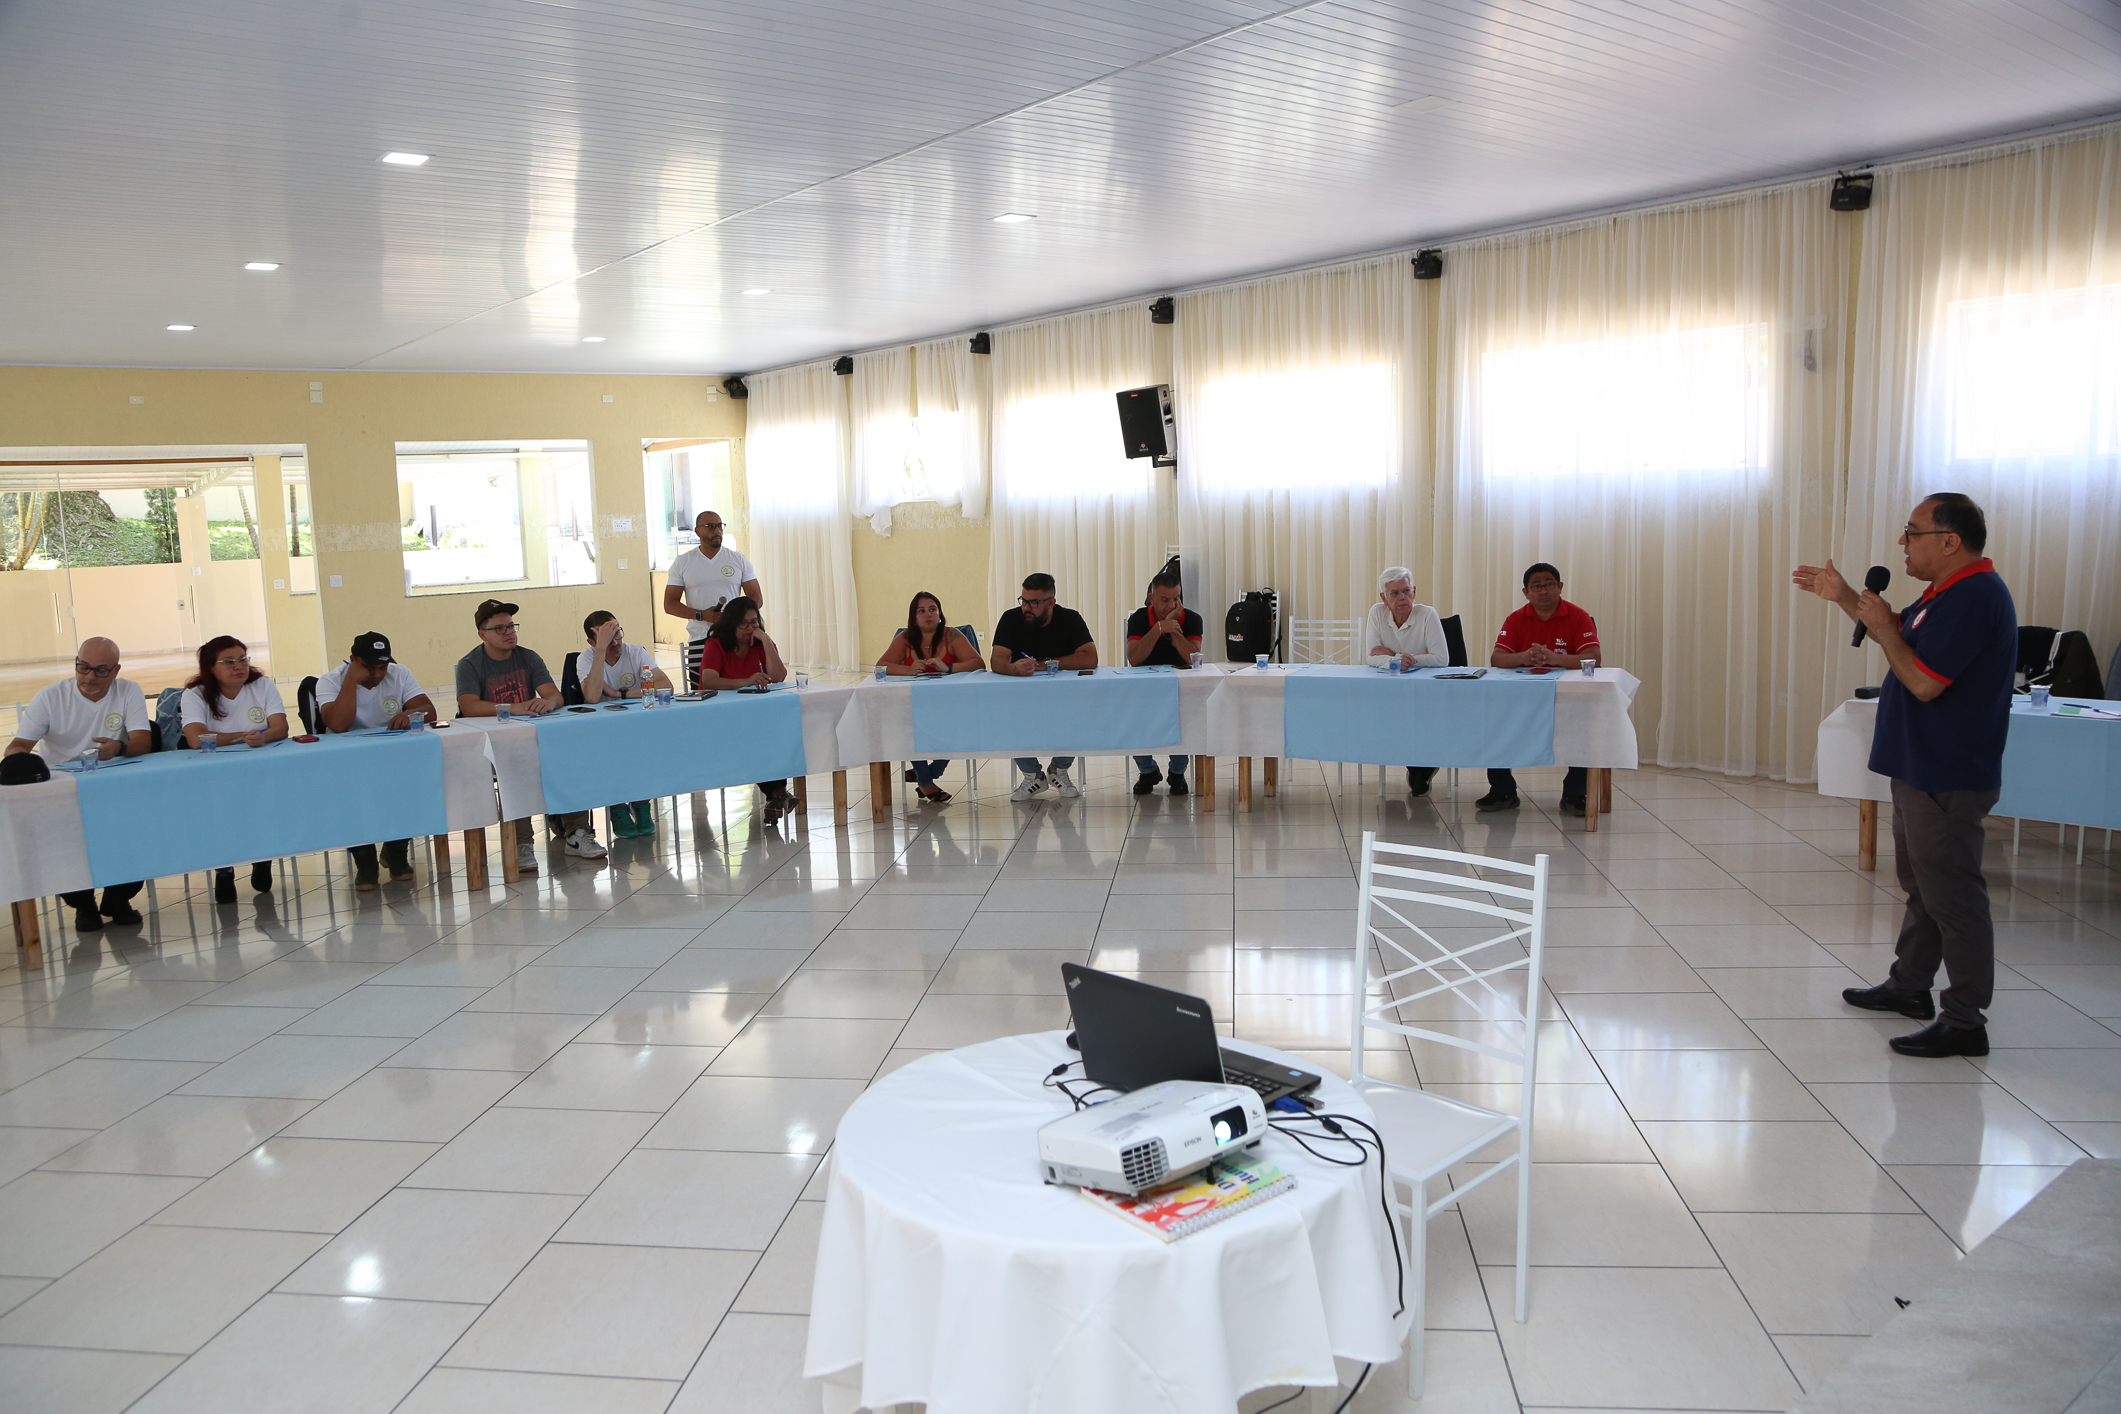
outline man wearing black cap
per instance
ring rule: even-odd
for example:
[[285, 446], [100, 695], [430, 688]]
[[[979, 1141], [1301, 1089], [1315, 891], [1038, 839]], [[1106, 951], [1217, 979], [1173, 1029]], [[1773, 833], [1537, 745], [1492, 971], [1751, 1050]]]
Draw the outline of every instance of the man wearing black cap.
[[[494, 717], [500, 704], [507, 704], [512, 712], [534, 717], [559, 708], [563, 700], [559, 689], [538, 653], [520, 646], [515, 604], [489, 598], [474, 609], [481, 645], [458, 661], [455, 672], [459, 717]], [[601, 860], [607, 854], [590, 829], [588, 811], [547, 817], [554, 832], [562, 837], [568, 855]], [[519, 870], [535, 873], [538, 867], [528, 819], [513, 822]]]
[[[409, 670], [395, 662], [388, 638], [377, 632], [366, 632], [356, 637], [349, 658], [318, 679], [316, 700], [322, 729], [336, 733], [383, 728], [401, 731], [409, 725], [409, 713], [420, 712], [433, 721], [436, 710]], [[379, 885], [377, 849], [371, 844], [352, 847], [356, 891], [374, 891]], [[386, 842], [382, 848], [382, 865], [387, 868], [392, 882], [411, 881], [415, 876], [409, 860], [409, 838]]]

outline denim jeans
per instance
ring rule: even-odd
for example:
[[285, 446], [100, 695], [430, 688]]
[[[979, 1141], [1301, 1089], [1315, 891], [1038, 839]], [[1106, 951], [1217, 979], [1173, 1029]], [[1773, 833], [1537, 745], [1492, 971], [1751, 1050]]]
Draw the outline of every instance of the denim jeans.
[[[1036, 758], [1015, 758], [1014, 764], [1026, 775], [1038, 774], [1042, 768]], [[1054, 757], [1049, 765], [1052, 770], [1067, 770], [1074, 764], [1075, 757]]]
[[943, 760], [923, 761], [917, 760], [909, 761], [908, 765], [914, 773], [917, 785], [921, 787], [930, 787], [950, 763], [948, 759]]

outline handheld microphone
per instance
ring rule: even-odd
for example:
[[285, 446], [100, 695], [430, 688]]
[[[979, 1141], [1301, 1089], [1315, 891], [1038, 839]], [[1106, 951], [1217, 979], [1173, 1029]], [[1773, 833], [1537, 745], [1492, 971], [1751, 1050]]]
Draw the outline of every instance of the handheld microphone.
[[[1864, 584], [1866, 591], [1875, 594], [1880, 594], [1889, 586], [1891, 579], [1890, 571], [1886, 567], [1875, 565], [1866, 574]], [[1867, 634], [1867, 626], [1859, 621], [1852, 637], [1852, 647], [1860, 647]]]

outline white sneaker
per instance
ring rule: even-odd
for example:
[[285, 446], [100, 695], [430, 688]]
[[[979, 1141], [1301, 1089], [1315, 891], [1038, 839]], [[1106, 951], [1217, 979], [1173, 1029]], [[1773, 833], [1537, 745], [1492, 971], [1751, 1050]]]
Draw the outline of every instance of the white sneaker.
[[575, 857], [597, 859], [606, 858], [606, 851], [592, 832], [585, 828], [576, 830], [567, 836], [565, 842], [565, 853]]
[[535, 847], [528, 843], [520, 843], [517, 847], [517, 865], [519, 873], [535, 874], [540, 870]]
[[1059, 798], [1072, 799], [1079, 798], [1083, 792], [1072, 780], [1067, 769], [1056, 769], [1051, 772], [1051, 783]]
[[1024, 775], [1010, 795], [1011, 802], [1027, 802], [1041, 797], [1049, 791], [1049, 781], [1044, 772]]

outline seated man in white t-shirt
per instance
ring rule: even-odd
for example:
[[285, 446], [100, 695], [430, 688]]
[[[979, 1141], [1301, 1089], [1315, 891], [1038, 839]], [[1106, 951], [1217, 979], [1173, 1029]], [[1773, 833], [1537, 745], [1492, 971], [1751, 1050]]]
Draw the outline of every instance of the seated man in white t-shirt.
[[700, 546], [678, 556], [669, 569], [663, 603], [664, 613], [688, 621], [689, 641], [683, 652], [688, 689], [698, 690], [699, 666], [705, 640], [718, 620], [722, 605], [738, 596], [748, 597], [756, 605], [763, 605], [763, 594], [752, 563], [738, 551], [724, 546], [724, 522], [717, 511], [700, 511], [694, 526]]
[[[422, 713], [429, 722], [435, 720], [435, 708], [410, 671], [395, 662], [388, 637], [374, 631], [357, 636], [348, 659], [318, 679], [316, 697], [320, 728], [328, 733], [381, 729], [406, 730], [412, 713]], [[351, 847], [356, 891], [374, 891], [380, 883], [376, 845], [369, 844]], [[409, 860], [409, 838], [384, 842], [381, 859], [393, 883], [411, 881], [415, 875]]]
[[[1370, 606], [1365, 625], [1365, 652], [1371, 664], [1386, 664], [1396, 659], [1402, 669], [1448, 665], [1448, 646], [1436, 611], [1417, 601], [1412, 570], [1404, 567], [1390, 567], [1379, 574], [1379, 602]], [[1406, 766], [1409, 789], [1416, 796], [1426, 795], [1438, 767]]]
[[[659, 688], [672, 688], [671, 682], [655, 662], [648, 648], [625, 640], [622, 626], [609, 610], [597, 610], [586, 617], [583, 626], [589, 647], [575, 654], [575, 673], [583, 704], [591, 705], [614, 698], [635, 698]], [[614, 836], [652, 836], [656, 829], [650, 800], [610, 806], [611, 827]]]
[[[200, 750], [210, 737], [216, 747], [262, 747], [285, 739], [289, 734], [283, 700], [273, 680], [251, 665], [247, 645], [229, 634], [210, 639], [198, 649], [199, 672], [187, 682], [181, 698], [183, 731], [188, 746]], [[213, 870], [215, 903], [232, 904], [237, 900], [232, 866]], [[266, 893], [272, 888], [271, 860], [253, 862], [250, 879], [255, 892]]]
[[[118, 676], [121, 655], [117, 644], [106, 637], [86, 639], [77, 650], [73, 677], [42, 688], [20, 714], [16, 737], [6, 745], [5, 755], [34, 751], [51, 764], [78, 759], [92, 750], [101, 761], [146, 754], [150, 749], [150, 720], [140, 686]], [[129, 903], [141, 887], [140, 882], [106, 886], [99, 910], [93, 888], [61, 894], [62, 900], [76, 911], [77, 932], [100, 931], [104, 917], [121, 924], [139, 924], [143, 918]]]

